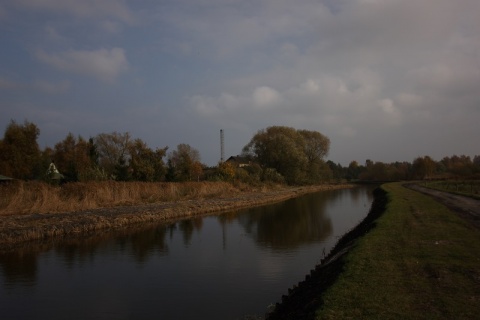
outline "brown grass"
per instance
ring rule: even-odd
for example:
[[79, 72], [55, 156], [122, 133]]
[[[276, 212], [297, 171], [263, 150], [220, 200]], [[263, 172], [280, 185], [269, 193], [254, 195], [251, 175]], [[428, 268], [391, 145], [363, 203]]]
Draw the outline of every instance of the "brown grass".
[[18, 214], [72, 212], [102, 208], [163, 202], [169, 202], [181, 200], [209, 198], [227, 195], [244, 190], [245, 186], [236, 187], [229, 183], [223, 182], [201, 182], [167, 183], [125, 182], [108, 181], [104, 182], [70, 183], [60, 186], [53, 186], [42, 182], [32, 181], [25, 182], [21, 181], [16, 181], [11, 183], [0, 185], [0, 215], [20, 215]]
[[72, 239], [110, 230], [119, 230], [142, 224], [164, 222], [190, 217], [221, 212], [281, 201], [307, 193], [328, 190], [351, 187], [347, 185], [323, 185], [299, 187], [293, 187], [273, 185], [263, 185], [256, 188], [246, 185], [221, 182], [157, 183], [123, 182], [95, 182], [66, 184], [60, 187], [38, 182], [17, 182], [0, 187], [0, 251], [16, 250], [22, 242], [36, 240], [45, 241], [52, 238]]

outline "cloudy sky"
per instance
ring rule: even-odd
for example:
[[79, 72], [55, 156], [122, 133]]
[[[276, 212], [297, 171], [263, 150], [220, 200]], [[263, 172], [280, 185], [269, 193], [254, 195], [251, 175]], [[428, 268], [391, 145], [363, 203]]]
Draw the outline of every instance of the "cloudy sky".
[[130, 132], [134, 138], [141, 138], [152, 148], [169, 146], [171, 150], [181, 143], [186, 143], [199, 150], [202, 162], [213, 166], [220, 160], [220, 129], [224, 129], [226, 157], [238, 154], [258, 130], [277, 125], [319, 131], [331, 139], [329, 159], [347, 166], [352, 159], [364, 164], [366, 159], [385, 162], [411, 161], [418, 156], [429, 155], [436, 160], [456, 154], [480, 155], [480, 1], [476, 0], [101, 0], [17, 0], [0, 2], [0, 130], [4, 131], [10, 120], [35, 122], [41, 131], [39, 142], [42, 149], [63, 140], [69, 132], [87, 138], [103, 132]]

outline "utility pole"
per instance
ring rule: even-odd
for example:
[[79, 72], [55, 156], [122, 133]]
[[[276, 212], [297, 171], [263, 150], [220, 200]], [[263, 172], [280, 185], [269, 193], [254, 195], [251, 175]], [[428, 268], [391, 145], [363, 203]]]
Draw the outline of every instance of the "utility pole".
[[220, 142], [221, 146], [220, 144], [221, 157], [220, 162], [223, 163], [224, 161], [224, 133], [223, 129], [220, 129]]

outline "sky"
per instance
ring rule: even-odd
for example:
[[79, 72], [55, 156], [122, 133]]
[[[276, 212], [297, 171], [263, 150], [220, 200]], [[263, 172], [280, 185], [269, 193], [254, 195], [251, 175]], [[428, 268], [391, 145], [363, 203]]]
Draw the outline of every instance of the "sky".
[[346, 166], [354, 160], [363, 165], [367, 159], [384, 162], [411, 161], [420, 156], [428, 155], [437, 161], [452, 155], [480, 156], [480, 1], [476, 0], [103, 0], [14, 0], [0, 2], [0, 130], [4, 131], [12, 119], [21, 124], [26, 120], [35, 123], [40, 129], [39, 144], [41, 148], [52, 147], [70, 132], [88, 139], [101, 133], [129, 132], [133, 138], [140, 138], [153, 149], [168, 146], [171, 151], [180, 143], [188, 144], [199, 151], [203, 164], [216, 165], [220, 159], [220, 129], [224, 130], [225, 157], [240, 154], [242, 149], [259, 130], [278, 125], [317, 131], [330, 138], [331, 144], [327, 159]]

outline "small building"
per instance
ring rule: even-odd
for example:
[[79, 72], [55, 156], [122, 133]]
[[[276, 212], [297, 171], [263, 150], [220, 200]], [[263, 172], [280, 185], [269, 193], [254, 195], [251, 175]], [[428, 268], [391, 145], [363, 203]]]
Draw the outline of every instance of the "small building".
[[0, 176], [0, 182], [6, 182], [14, 180], [13, 178], [8, 177], [1, 175]]
[[52, 161], [49, 166], [48, 170], [47, 171], [47, 177], [48, 177], [52, 180], [60, 180], [64, 179], [64, 175], [61, 174], [58, 170], [53, 162], [54, 161]]
[[250, 166], [251, 165], [251, 161], [246, 157], [242, 157], [238, 155], [236, 156], [232, 156], [227, 159], [226, 162], [229, 162], [236, 165], [236, 166], [241, 168], [242, 167]]

